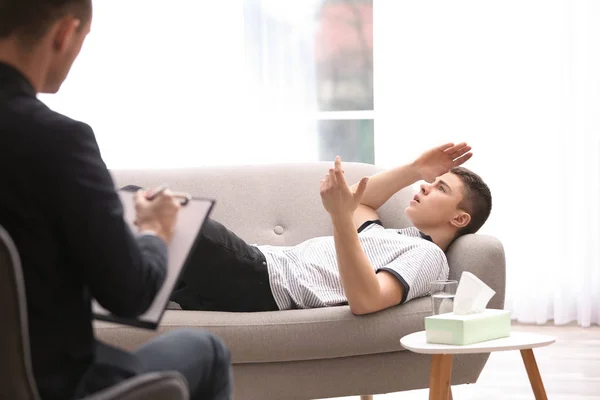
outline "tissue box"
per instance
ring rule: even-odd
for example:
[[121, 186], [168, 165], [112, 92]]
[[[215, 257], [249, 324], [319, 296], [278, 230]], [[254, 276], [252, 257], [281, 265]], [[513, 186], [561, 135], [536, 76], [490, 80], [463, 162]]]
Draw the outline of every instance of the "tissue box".
[[511, 326], [510, 311], [493, 309], [486, 309], [482, 312], [468, 315], [457, 315], [453, 313], [449, 313], [425, 317], [426, 340], [428, 343], [458, 345], [466, 345], [509, 336]]

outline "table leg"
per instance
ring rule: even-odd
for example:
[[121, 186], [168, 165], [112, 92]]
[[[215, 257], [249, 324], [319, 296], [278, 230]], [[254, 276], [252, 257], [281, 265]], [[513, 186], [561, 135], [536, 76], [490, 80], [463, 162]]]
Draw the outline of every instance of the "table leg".
[[452, 366], [452, 354], [436, 354], [432, 356], [430, 376], [430, 387], [429, 400], [446, 400], [451, 399], [450, 381]]
[[539, 372], [533, 351], [530, 349], [523, 349], [521, 353], [528, 375], [536, 400], [547, 400], [547, 396], [545, 390], [542, 379]]

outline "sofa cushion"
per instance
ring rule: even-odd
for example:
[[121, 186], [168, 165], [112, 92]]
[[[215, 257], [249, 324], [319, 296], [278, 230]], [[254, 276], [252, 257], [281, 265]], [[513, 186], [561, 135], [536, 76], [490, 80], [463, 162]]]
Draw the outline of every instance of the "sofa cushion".
[[[302, 310], [250, 313], [234, 313], [167, 310], [158, 331], [165, 332], [178, 328], [191, 327], [206, 329], [220, 336], [228, 346], [231, 351], [234, 363], [270, 362], [319, 359], [402, 351], [399, 341], [402, 336], [424, 329], [424, 317], [432, 311], [429, 297], [423, 297], [403, 305], [365, 316], [354, 316], [347, 306]], [[151, 337], [155, 336], [157, 332], [107, 323], [98, 321], [95, 325], [97, 334], [102, 340], [131, 349], [135, 348]]]

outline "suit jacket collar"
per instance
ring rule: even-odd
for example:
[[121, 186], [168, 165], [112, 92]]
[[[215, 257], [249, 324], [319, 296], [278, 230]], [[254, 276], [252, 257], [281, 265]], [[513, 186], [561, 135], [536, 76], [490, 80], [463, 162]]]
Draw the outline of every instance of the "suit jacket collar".
[[12, 66], [3, 62], [0, 62], [0, 88], [4, 90], [8, 89], [9, 90], [15, 91], [36, 97], [36, 92], [33, 86], [27, 78], [18, 70]]

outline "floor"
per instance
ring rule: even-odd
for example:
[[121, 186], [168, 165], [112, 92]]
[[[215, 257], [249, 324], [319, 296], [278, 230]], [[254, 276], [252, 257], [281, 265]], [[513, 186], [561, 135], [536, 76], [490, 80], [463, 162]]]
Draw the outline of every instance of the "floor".
[[[556, 342], [552, 345], [534, 350], [539, 370], [543, 380], [548, 398], [552, 400], [583, 400], [600, 399], [600, 327], [582, 328], [575, 326], [539, 326], [513, 325], [513, 330], [536, 332], [556, 337]], [[495, 400], [499, 399], [514, 400], [534, 399], [533, 395], [519, 351], [492, 353], [476, 384], [452, 387], [454, 400]], [[373, 400], [427, 400], [428, 390], [417, 390], [381, 395], [375, 395]], [[345, 397], [330, 400], [358, 400], [360, 397]]]

